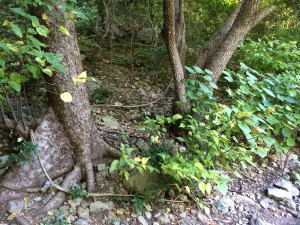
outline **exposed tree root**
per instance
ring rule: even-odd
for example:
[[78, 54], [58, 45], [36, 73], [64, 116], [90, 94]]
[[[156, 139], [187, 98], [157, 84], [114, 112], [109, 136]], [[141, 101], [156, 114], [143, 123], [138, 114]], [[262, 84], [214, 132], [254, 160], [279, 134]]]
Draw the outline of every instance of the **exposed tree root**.
[[[64, 202], [66, 197], [66, 193], [62, 192], [58, 192], [54, 197], [49, 200], [41, 209], [36, 212], [37, 215], [41, 215], [45, 214], [51, 210], [58, 208], [63, 205]], [[68, 189], [75, 185], [76, 184], [80, 181], [82, 177], [81, 170], [79, 167], [75, 167], [66, 177], [63, 181], [62, 183], [62, 187]]]
[[23, 225], [31, 225], [31, 223], [23, 216], [19, 216], [15, 218], [15, 221], [18, 223], [16, 224]]

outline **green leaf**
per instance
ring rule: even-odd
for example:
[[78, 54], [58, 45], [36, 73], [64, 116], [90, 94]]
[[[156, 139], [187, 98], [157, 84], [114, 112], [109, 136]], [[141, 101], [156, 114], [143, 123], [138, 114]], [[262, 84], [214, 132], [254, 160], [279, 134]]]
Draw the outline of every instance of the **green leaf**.
[[210, 75], [214, 74], [213, 73], [213, 72], [207, 69], [203, 70], [206, 71], [204, 72]]
[[63, 26], [59, 26], [59, 30], [64, 34], [68, 36], [70, 36], [70, 34], [68, 30]]
[[197, 66], [195, 66], [193, 67], [196, 72], [200, 74], [203, 74], [204, 72], [202, 69]]
[[250, 92], [247, 86], [246, 85], [242, 85], [241, 84], [240, 89], [244, 95], [245, 93], [246, 95], [250, 93]]
[[218, 89], [218, 86], [213, 82], [209, 82], [210, 86], [214, 89]]
[[270, 137], [266, 137], [264, 139], [263, 137], [263, 141], [268, 145], [266, 146], [270, 147], [275, 143], [275, 139]]
[[48, 68], [44, 68], [46, 69], [42, 69], [43, 72], [49, 76], [52, 76], [53, 74], [53, 72]]
[[286, 138], [291, 137], [292, 133], [292, 130], [290, 128], [286, 128], [286, 127], [282, 129], [282, 132], [283, 136], [288, 137]]
[[41, 72], [39, 67], [35, 66], [36, 65], [27, 64], [26, 66], [29, 71], [30, 71], [34, 78], [39, 78], [40, 74], [40, 72]]
[[185, 66], [187, 67], [185, 67], [188, 72], [192, 74], [195, 74], [195, 72], [192, 68]]
[[240, 63], [240, 65], [241, 69], [246, 70], [250, 69], [249, 68], [248, 66], [243, 63]]
[[275, 97], [274, 93], [269, 89], [265, 88], [262, 88], [266, 93], [273, 97]]
[[114, 171], [118, 170], [119, 166], [119, 161], [118, 160], [114, 160], [111, 165], [109, 171], [110, 173]]
[[206, 187], [205, 183], [204, 182], [200, 182], [198, 185], [199, 190], [201, 191], [203, 195], [205, 195]]
[[181, 137], [176, 137], [177, 140], [183, 143], [184, 142], [186, 141]]
[[12, 23], [11, 22], [10, 26], [12, 30], [18, 37], [23, 38], [23, 34], [20, 28], [18, 28], [20, 27], [16, 25]]
[[36, 30], [38, 33], [39, 34], [42, 36], [47, 37], [48, 33], [49, 33], [49, 29], [45, 26], [43, 25], [38, 25], [40, 26], [36, 27]]
[[226, 194], [228, 190], [228, 186], [226, 182], [222, 182], [219, 186], [218, 184], [218, 188], [221, 193], [221, 194], [226, 195]]
[[266, 157], [268, 153], [268, 149], [259, 147], [259, 148], [256, 149], [256, 153], [262, 158]]
[[291, 147], [295, 146], [295, 139], [292, 138], [288, 138], [286, 142], [289, 147]]
[[175, 122], [176, 121], [183, 118], [184, 117], [180, 114], [176, 114], [172, 116], [172, 118]]
[[67, 70], [63, 65], [59, 64], [58, 64], [51, 65], [52, 68], [63, 73], [64, 74], [68, 73], [67, 72]]
[[21, 16], [29, 18], [27, 17], [31, 16], [27, 13], [21, 8], [11, 8], [11, 12], [12, 11], [17, 14], [21, 15]]
[[5, 61], [4, 60], [0, 58], [0, 66], [3, 68], [5, 68]]
[[40, 24], [39, 19], [35, 16], [30, 16], [30, 18], [32, 22], [32, 26], [35, 28], [39, 26], [40, 26]]
[[248, 135], [251, 131], [251, 130], [247, 123], [239, 121], [238, 124], [239, 128], [242, 130], [245, 135]]
[[13, 72], [13, 73], [10, 74], [10, 80], [13, 81], [17, 83], [22, 83], [28, 81], [28, 78], [18, 73]]
[[8, 81], [8, 85], [15, 90], [15, 91], [20, 92], [21, 88], [21, 85], [19, 83], [12, 81]]

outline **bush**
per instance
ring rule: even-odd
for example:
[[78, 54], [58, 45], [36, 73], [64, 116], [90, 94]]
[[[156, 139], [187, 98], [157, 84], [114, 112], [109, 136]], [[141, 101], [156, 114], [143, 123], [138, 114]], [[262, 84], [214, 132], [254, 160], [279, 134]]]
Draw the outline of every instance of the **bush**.
[[[146, 117], [144, 129], [150, 133], [153, 146], [157, 146], [144, 155], [144, 162], [141, 171], [146, 170], [148, 165], [153, 170], [159, 171], [172, 180], [177, 187], [184, 185], [188, 193], [196, 184], [203, 195], [210, 194], [213, 184], [224, 194], [227, 190], [227, 183], [231, 178], [219, 171], [225, 169], [236, 171], [240, 166], [245, 169], [250, 165], [254, 167], [253, 156], [266, 157], [270, 149], [287, 152], [290, 148], [296, 145], [300, 119], [299, 93], [300, 77], [289, 73], [284, 73], [277, 75], [268, 74], [263, 75], [241, 63], [240, 71], [236, 73], [231, 71], [224, 72], [226, 80], [231, 83], [235, 82], [234, 89], [227, 88], [228, 95], [219, 100], [207, 85], [208, 83], [212, 89], [217, 89], [210, 76], [211, 72], [207, 70], [203, 72], [199, 67], [187, 68], [195, 79], [186, 81], [187, 95], [190, 101], [187, 111], [181, 115], [177, 114], [171, 117], [159, 116], [154, 118]], [[166, 139], [169, 125], [177, 123], [185, 135], [176, 138], [180, 143], [186, 145], [186, 151], [180, 151], [178, 147], [172, 150], [165, 147]], [[136, 165], [131, 164], [130, 169], [143, 164]], [[236, 176], [240, 175], [235, 171]], [[119, 161], [115, 161], [116, 166]]]

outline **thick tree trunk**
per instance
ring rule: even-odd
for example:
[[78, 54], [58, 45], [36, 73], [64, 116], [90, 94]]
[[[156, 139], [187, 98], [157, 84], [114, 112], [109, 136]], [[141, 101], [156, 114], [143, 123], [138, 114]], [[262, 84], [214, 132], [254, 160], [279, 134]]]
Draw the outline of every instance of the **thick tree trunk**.
[[240, 43], [243, 41], [248, 32], [270, 13], [274, 10], [274, 6], [269, 6], [262, 10], [259, 10], [259, 6], [262, 0], [242, 0], [240, 4], [231, 15], [228, 19], [217, 32], [213, 36], [202, 49], [199, 57], [197, 60], [196, 64], [198, 67], [211, 70], [213, 73], [212, 77], [215, 84], [219, 79], [222, 73], [230, 59]]
[[183, 10], [184, 1], [182, 0], [177, 1], [171, 0], [163, 0], [164, 24], [164, 37], [168, 51], [170, 59], [174, 77], [175, 83], [175, 99], [179, 101], [183, 102], [182, 108], [183, 110], [188, 103], [186, 96], [186, 89], [184, 84], [185, 76], [184, 64], [186, 47], [185, 44], [185, 30]]
[[[67, 74], [57, 73], [51, 77], [47, 77], [49, 93], [49, 100], [51, 107], [32, 137], [39, 148], [39, 153], [42, 164], [52, 179], [67, 174], [62, 184], [64, 188], [69, 188], [75, 183], [79, 182], [83, 175], [87, 183], [88, 191], [92, 191], [95, 185], [92, 160], [107, 155], [118, 157], [119, 153], [114, 149], [108, 146], [101, 138], [92, 118], [86, 87], [84, 83], [79, 83], [75, 85], [72, 78], [78, 76], [82, 71], [82, 65], [73, 22], [67, 17], [66, 12], [61, 10], [58, 5], [53, 5], [53, 10], [48, 16], [47, 25], [51, 31], [46, 41], [49, 47], [49, 51], [62, 54], [63, 59], [62, 64], [67, 68]], [[20, 197], [25, 192], [37, 192], [45, 182], [47, 178], [43, 172], [38, 158], [34, 158], [29, 161], [23, 166], [17, 165], [9, 170], [0, 181], [0, 204], [14, 198]], [[40, 213], [45, 213], [50, 210], [59, 206], [64, 200], [64, 194], [59, 193], [47, 205], [40, 210]], [[67, 91], [72, 95], [73, 99], [72, 103], [65, 103], [59, 98], [60, 94]], [[63, 34], [59, 29], [60, 25], [64, 27], [69, 31], [69, 35]], [[61, 5], [64, 0], [60, 0]]]

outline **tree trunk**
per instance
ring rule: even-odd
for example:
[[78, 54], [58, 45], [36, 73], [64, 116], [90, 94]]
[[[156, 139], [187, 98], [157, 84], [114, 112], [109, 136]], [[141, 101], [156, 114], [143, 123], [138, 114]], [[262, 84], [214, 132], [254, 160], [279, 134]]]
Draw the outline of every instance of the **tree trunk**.
[[234, 11], [228, 19], [202, 49], [199, 57], [197, 60], [196, 64], [198, 67], [211, 70], [213, 73], [212, 77], [215, 84], [219, 79], [222, 73], [230, 59], [240, 43], [243, 41], [248, 32], [270, 13], [274, 10], [274, 6], [269, 6], [262, 10], [259, 10], [259, 6], [262, 0], [242, 0], [238, 7]]
[[[79, 182], [82, 176], [86, 179], [88, 191], [93, 191], [95, 184], [92, 162], [92, 158], [102, 157], [104, 155], [119, 156], [118, 152], [107, 145], [100, 137], [92, 118], [88, 96], [85, 84], [81, 82], [75, 85], [72, 78], [78, 76], [82, 71], [82, 66], [79, 49], [73, 22], [67, 16], [66, 12], [60, 9], [63, 0], [60, 0], [58, 4], [53, 4], [53, 11], [48, 14], [47, 26], [49, 27], [50, 32], [46, 41], [49, 47], [49, 51], [55, 53], [60, 53], [63, 57], [62, 63], [67, 70], [67, 74], [57, 73], [51, 77], [46, 77], [48, 84], [48, 94], [51, 107], [32, 137], [39, 146], [39, 152], [42, 164], [52, 179], [67, 174], [63, 182], [63, 187], [68, 188]], [[0, 185], [0, 202], [3, 203], [13, 198], [19, 197], [26, 192], [37, 192], [47, 179], [42, 170], [38, 158], [34, 158], [26, 163], [25, 166], [15, 166], [8, 171], [1, 180]], [[64, 198], [64, 194], [58, 194], [55, 198], [39, 211], [45, 213], [63, 203]], [[72, 95], [73, 99], [72, 103], [65, 103], [59, 98], [60, 94], [67, 91]], [[59, 29], [60, 25], [64, 27], [69, 31], [69, 35], [63, 34]], [[39, 16], [45, 12], [39, 11]]]
[[163, 32], [170, 59], [174, 77], [175, 83], [175, 100], [180, 101], [183, 103], [180, 111], [183, 110], [188, 103], [186, 96], [186, 89], [184, 84], [185, 76], [184, 64], [186, 47], [185, 44], [185, 29], [183, 9], [184, 1], [182, 0], [177, 1], [171, 0], [164, 0], [163, 3], [164, 21], [164, 25]]

